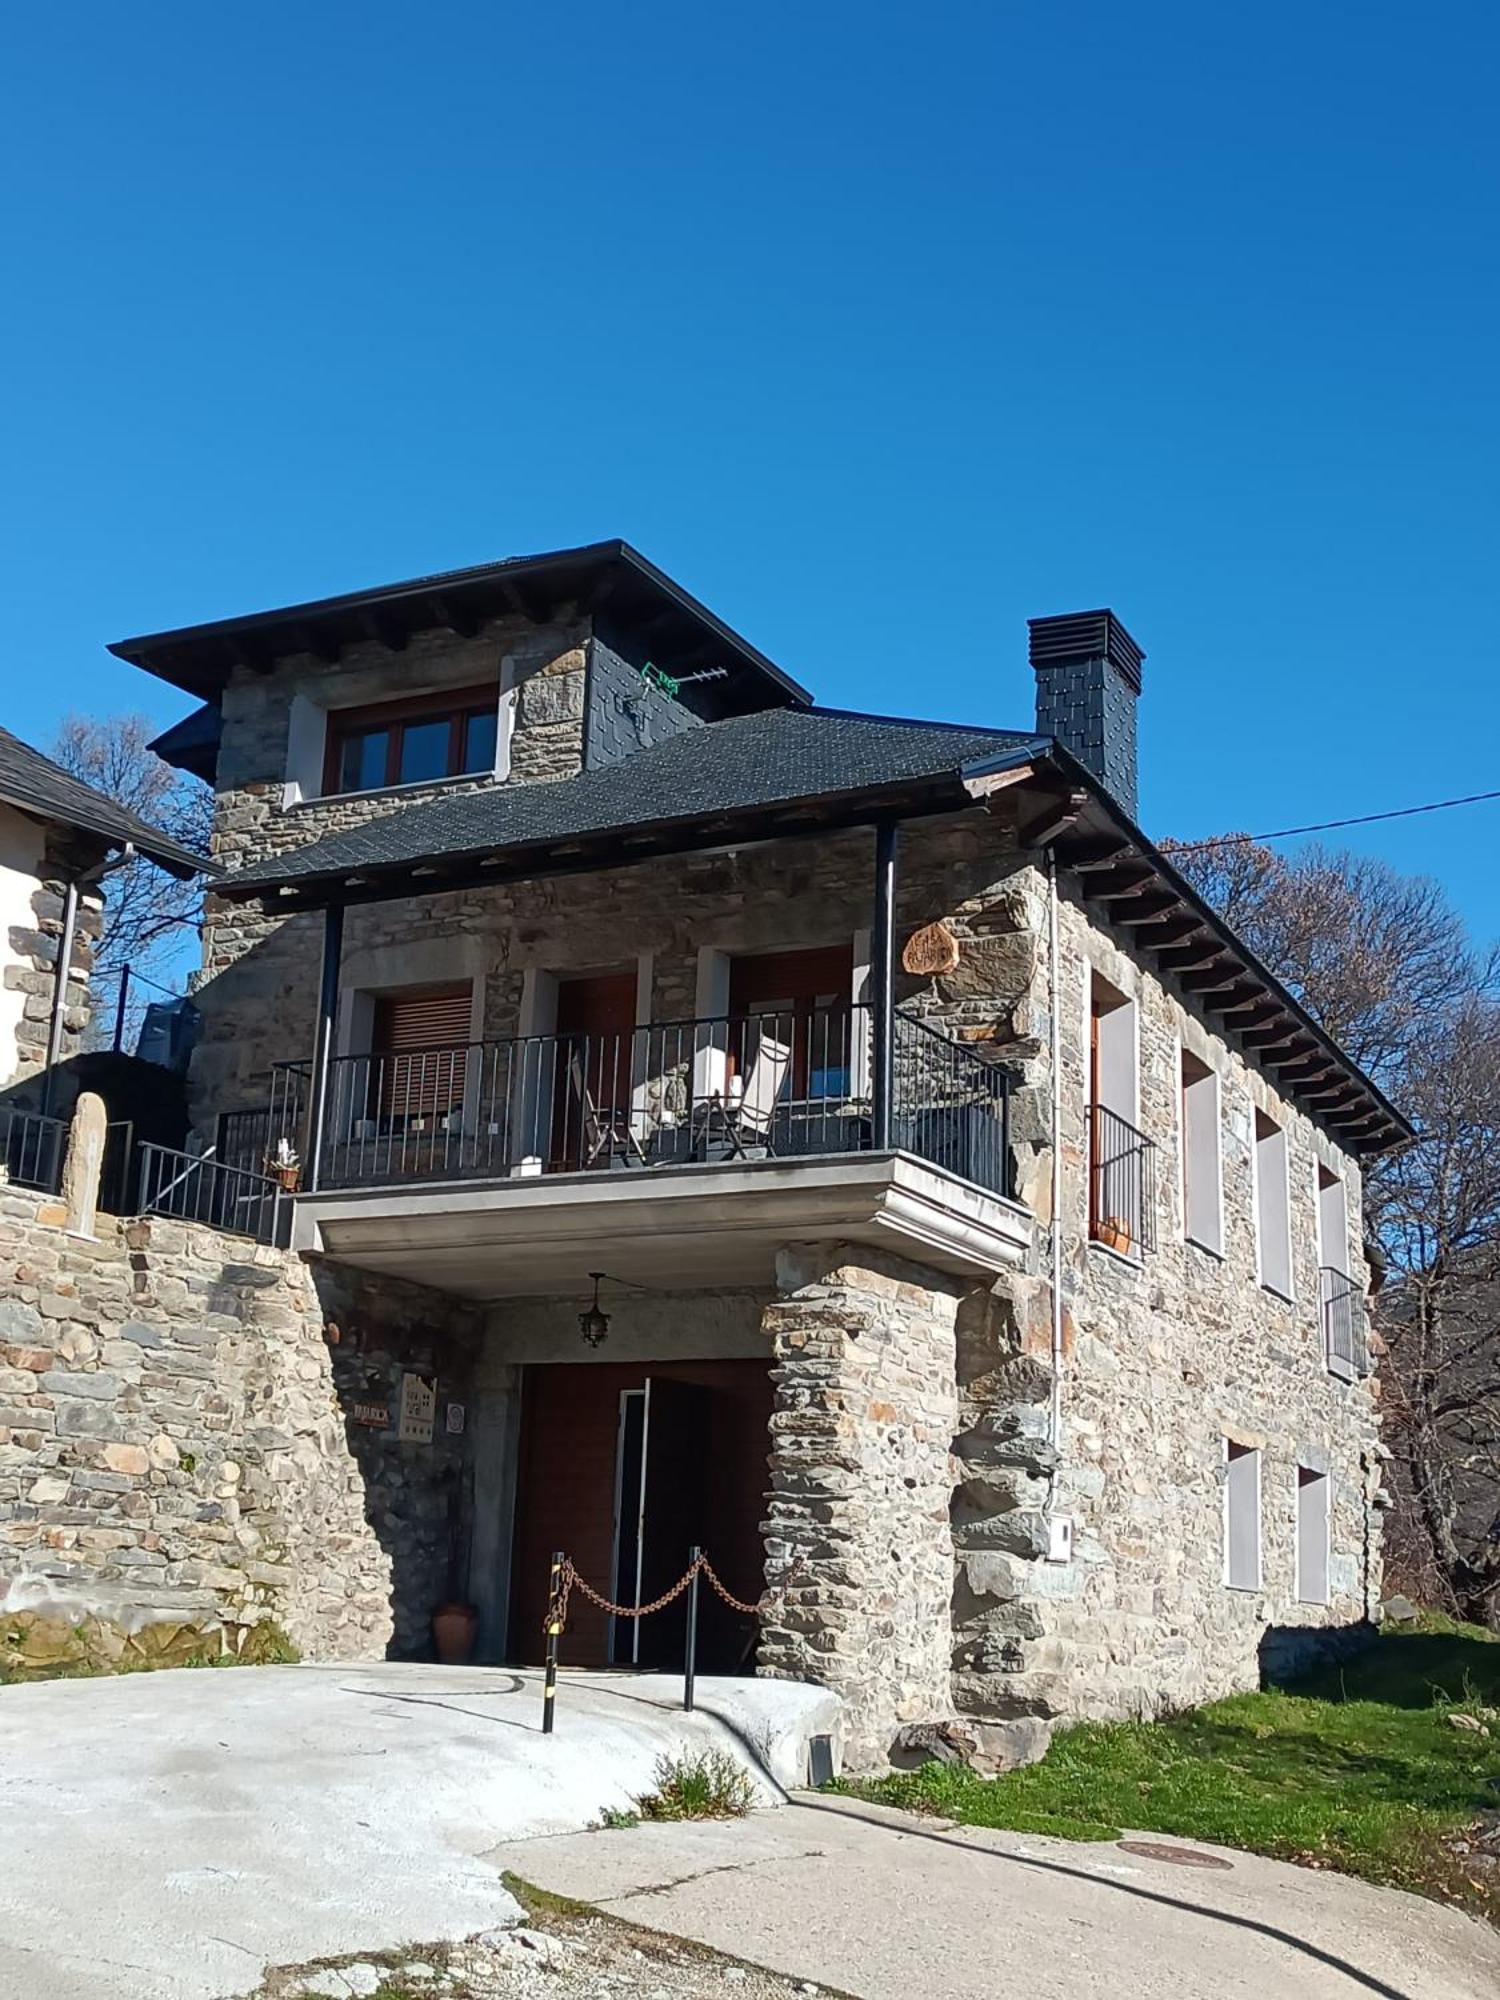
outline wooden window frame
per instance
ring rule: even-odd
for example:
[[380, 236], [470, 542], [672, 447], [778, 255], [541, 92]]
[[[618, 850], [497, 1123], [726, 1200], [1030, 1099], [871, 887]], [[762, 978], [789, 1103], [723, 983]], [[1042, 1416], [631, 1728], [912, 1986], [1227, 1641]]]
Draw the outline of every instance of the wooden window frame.
[[[463, 770], [463, 748], [466, 725], [476, 715], [495, 714], [499, 742], [500, 685], [498, 681], [435, 691], [426, 695], [328, 711], [323, 777], [323, 796], [350, 796], [360, 791], [394, 789], [407, 784], [438, 783], [457, 776], [484, 775]], [[399, 776], [405, 726], [444, 720], [449, 722], [448, 766], [440, 778], [404, 780]], [[340, 781], [344, 748], [349, 738], [380, 727], [388, 733], [384, 779], [379, 786], [343, 788]]]

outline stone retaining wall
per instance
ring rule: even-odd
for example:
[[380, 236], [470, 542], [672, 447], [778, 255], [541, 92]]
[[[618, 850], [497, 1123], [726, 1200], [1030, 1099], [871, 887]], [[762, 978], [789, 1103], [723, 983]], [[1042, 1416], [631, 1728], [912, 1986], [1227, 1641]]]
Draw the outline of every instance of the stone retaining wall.
[[[127, 1631], [162, 1622], [239, 1627], [274, 1618], [310, 1657], [377, 1657], [388, 1648], [423, 1650], [429, 1611], [446, 1593], [453, 1563], [451, 1498], [463, 1467], [463, 1438], [409, 1447], [353, 1421], [355, 1403], [393, 1402], [402, 1366], [440, 1367], [439, 1398], [466, 1380], [465, 1311], [414, 1286], [365, 1287], [351, 1274], [310, 1270], [299, 1258], [195, 1225], [153, 1219], [125, 1224], [101, 1216], [96, 1240], [67, 1234], [58, 1205], [16, 1189], [0, 1192], [0, 1611], [52, 1613], [71, 1622], [90, 1617]], [[324, 1328], [336, 1311], [344, 1338], [331, 1349]]]

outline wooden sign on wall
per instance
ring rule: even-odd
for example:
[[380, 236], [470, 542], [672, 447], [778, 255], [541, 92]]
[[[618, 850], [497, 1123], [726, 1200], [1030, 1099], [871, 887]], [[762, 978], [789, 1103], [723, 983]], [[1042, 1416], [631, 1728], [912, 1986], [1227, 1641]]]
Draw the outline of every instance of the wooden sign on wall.
[[958, 965], [960, 955], [958, 941], [945, 922], [940, 920], [912, 932], [902, 952], [902, 966], [907, 973], [920, 976], [933, 976], [953, 971]]

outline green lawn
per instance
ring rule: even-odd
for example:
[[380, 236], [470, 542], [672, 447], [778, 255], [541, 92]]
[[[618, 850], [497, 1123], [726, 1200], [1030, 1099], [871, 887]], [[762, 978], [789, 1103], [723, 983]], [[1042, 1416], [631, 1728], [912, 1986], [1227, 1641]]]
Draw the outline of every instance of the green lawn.
[[1495, 1634], [1429, 1617], [1384, 1637], [1368, 1653], [1289, 1692], [1239, 1695], [1155, 1724], [1084, 1724], [1059, 1733], [1042, 1763], [994, 1780], [979, 1779], [960, 1767], [933, 1765], [857, 1787], [861, 1795], [891, 1805], [936, 1813], [967, 1823], [1093, 1839], [1111, 1839], [1123, 1828], [1150, 1830], [1236, 1846], [1463, 1901], [1500, 1916], [1500, 1879], [1451, 1851], [1481, 1816], [1500, 1822], [1500, 1716], [1486, 1718], [1487, 1735], [1453, 1726], [1449, 1713], [1500, 1710], [1500, 1647]]

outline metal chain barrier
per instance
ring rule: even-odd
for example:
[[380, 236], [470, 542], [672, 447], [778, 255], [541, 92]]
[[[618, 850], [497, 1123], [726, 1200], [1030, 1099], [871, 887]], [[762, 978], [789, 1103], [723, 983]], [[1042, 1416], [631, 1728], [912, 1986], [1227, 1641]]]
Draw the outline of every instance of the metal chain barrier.
[[691, 1712], [694, 1702], [698, 1593], [698, 1580], [701, 1574], [728, 1608], [748, 1617], [764, 1617], [782, 1604], [804, 1567], [802, 1556], [796, 1557], [774, 1593], [769, 1587], [755, 1603], [736, 1598], [719, 1577], [703, 1550], [695, 1548], [688, 1568], [680, 1578], [650, 1603], [635, 1606], [615, 1603], [589, 1584], [564, 1551], [555, 1552], [550, 1567], [547, 1609], [543, 1628], [546, 1640], [543, 1732], [551, 1734], [555, 1715], [559, 1643], [566, 1626], [573, 1590], [608, 1616], [639, 1620], [661, 1612], [685, 1592], [690, 1592], [684, 1683], [684, 1708]]

